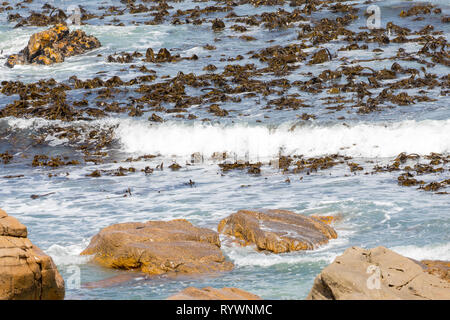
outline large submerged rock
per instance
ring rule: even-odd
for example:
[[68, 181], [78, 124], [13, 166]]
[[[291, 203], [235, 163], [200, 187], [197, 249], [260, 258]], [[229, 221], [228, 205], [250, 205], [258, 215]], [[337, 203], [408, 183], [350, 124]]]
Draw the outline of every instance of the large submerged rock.
[[337, 234], [333, 228], [316, 218], [304, 216], [287, 210], [241, 210], [224, 219], [219, 223], [218, 232], [235, 237], [244, 245], [255, 244], [259, 250], [267, 250], [276, 253], [282, 253], [301, 250], [311, 250], [320, 245], [326, 244], [330, 239], [337, 238]]
[[360, 300], [364, 299], [377, 300], [412, 299], [450, 299], [450, 283], [442, 278], [429, 273], [420, 263], [396, 253], [384, 247], [379, 247], [367, 250], [357, 247], [353, 247], [348, 249], [331, 264], [324, 269], [316, 278], [307, 299], [318, 300]]
[[0, 300], [56, 300], [63, 299], [65, 295], [65, 290], [64, 281], [57, 269], [51, 258], [45, 254], [27, 238], [27, 228], [16, 219], [7, 215], [4, 211], [0, 209]]
[[32, 35], [26, 47], [21, 51], [8, 57], [6, 65], [11, 68], [19, 64], [37, 64], [48, 65], [63, 62], [66, 57], [82, 54], [88, 51], [92, 50], [101, 46], [100, 41], [93, 36], [87, 36], [83, 30], [77, 30], [70, 32], [68, 27], [62, 24], [59, 24], [49, 29]]
[[125, 223], [113, 225], [102, 229], [97, 235], [93, 237], [89, 245], [81, 254], [86, 255], [94, 255], [94, 261], [107, 267], [130, 270], [138, 270], [153, 275], [174, 272], [184, 274], [209, 273], [232, 270], [233, 266], [231, 262], [226, 261], [221, 251], [219, 235], [215, 231], [204, 228], [198, 228], [185, 220], [175, 220], [171, 221], [151, 221], [144, 223]]
[[167, 300], [263, 300], [258, 296], [243, 290], [236, 288], [224, 288], [218, 289], [210, 287], [205, 288], [201, 289], [193, 287], [189, 287], [174, 295], [170, 296]]

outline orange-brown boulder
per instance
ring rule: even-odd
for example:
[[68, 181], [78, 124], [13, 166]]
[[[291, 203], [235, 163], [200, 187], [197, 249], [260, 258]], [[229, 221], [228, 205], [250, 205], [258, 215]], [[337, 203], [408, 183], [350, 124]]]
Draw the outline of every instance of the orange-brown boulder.
[[237, 288], [224, 288], [218, 289], [210, 287], [205, 288], [201, 289], [193, 287], [189, 287], [174, 295], [170, 296], [167, 300], [263, 300], [258, 296], [253, 294]]
[[64, 299], [65, 293], [64, 281], [51, 258], [45, 254], [27, 238], [27, 228], [16, 219], [7, 215], [4, 211], [0, 209], [0, 300], [57, 300]]
[[416, 300], [450, 300], [450, 284], [439, 277], [428, 273], [419, 262], [412, 260], [384, 247], [379, 247], [371, 249], [365, 249], [357, 247], [351, 247], [339, 256], [316, 277], [314, 284], [307, 298], [311, 300]]
[[282, 253], [301, 250], [311, 250], [320, 245], [328, 243], [329, 239], [337, 238], [337, 234], [334, 229], [329, 226], [318, 219], [301, 215], [287, 210], [241, 210], [220, 221], [218, 228], [218, 232], [237, 238], [244, 245], [255, 244], [258, 250], [267, 250], [276, 253]]
[[88, 36], [82, 30], [77, 30], [70, 32], [67, 26], [62, 24], [59, 24], [47, 30], [33, 34], [30, 38], [28, 44], [20, 53], [9, 56], [5, 65], [11, 68], [19, 64], [39, 64], [48, 65], [63, 62], [66, 57], [82, 54], [90, 50], [100, 47], [101, 45], [100, 41], [93, 36]]
[[114, 268], [140, 271], [153, 275], [168, 273], [187, 274], [210, 273], [221, 271], [230, 271], [233, 267], [233, 263], [226, 261], [221, 251], [219, 235], [215, 231], [196, 227], [186, 220], [174, 220], [172, 221], [149, 221], [145, 223], [125, 223], [113, 225], [103, 229], [93, 237], [89, 245], [81, 254], [86, 255], [94, 255], [94, 261], [104, 266]]

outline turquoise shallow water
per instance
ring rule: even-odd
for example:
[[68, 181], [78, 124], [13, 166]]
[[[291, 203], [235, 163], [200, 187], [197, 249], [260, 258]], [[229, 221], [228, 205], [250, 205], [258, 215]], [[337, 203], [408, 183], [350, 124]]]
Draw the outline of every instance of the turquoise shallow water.
[[[375, 164], [386, 165], [402, 152], [424, 155], [434, 152], [445, 154], [450, 153], [450, 99], [437, 87], [426, 92], [436, 100], [364, 115], [344, 110], [330, 114], [320, 99], [329, 95], [300, 93], [305, 102], [312, 106], [307, 112], [317, 114], [317, 119], [306, 123], [297, 121], [298, 110], [263, 110], [266, 100], [250, 99], [225, 103], [220, 107], [236, 111], [226, 118], [214, 118], [208, 123], [183, 121], [161, 114], [169, 122], [151, 125], [147, 120], [149, 113], [133, 119], [123, 115], [87, 122], [62, 123], [40, 119], [0, 118], [0, 152], [15, 150], [15, 160], [6, 166], [0, 163], [0, 207], [28, 226], [30, 239], [53, 257], [67, 284], [79, 267], [82, 288], [67, 288], [66, 299], [164, 299], [188, 286], [235, 286], [269, 299], [304, 299], [309, 291], [316, 275], [349, 246], [373, 247], [383, 245], [411, 258], [450, 260], [450, 223], [448, 195], [432, 193], [398, 186], [396, 173], [370, 174]], [[199, 226], [215, 229], [220, 220], [238, 209], [273, 208], [292, 210], [302, 214], [342, 215], [342, 221], [335, 225], [339, 238], [314, 251], [275, 255], [237, 247], [224, 239], [223, 252], [235, 265], [234, 271], [214, 277], [175, 279], [159, 278], [153, 279], [138, 278], [113, 287], [90, 289], [82, 285], [125, 273], [101, 268], [78, 255], [100, 229], [114, 223], [184, 218]], [[220, 73], [228, 62], [219, 61], [222, 56], [231, 57], [262, 49], [268, 45], [296, 43], [296, 33], [293, 29], [272, 31], [252, 26], [247, 34], [258, 38], [253, 43], [226, 37], [233, 34], [228, 28], [219, 35], [210, 32], [210, 22], [199, 26], [166, 24], [156, 26], [132, 25], [133, 20], [146, 19], [144, 15], [126, 15], [120, 17], [126, 26], [107, 26], [112, 17], [102, 21], [94, 19], [80, 28], [99, 38], [103, 46], [97, 50], [50, 67], [24, 66], [8, 69], [3, 66], [4, 56], [0, 60], [0, 80], [17, 80], [28, 82], [51, 78], [66, 82], [72, 74], [83, 80], [102, 75], [108, 78], [117, 75], [126, 80], [144, 74], [120, 64], [106, 63], [105, 57], [116, 52], [144, 52], [149, 47], [157, 48], [166, 47], [183, 56], [198, 55], [199, 61], [184, 60], [174, 64], [152, 65], [159, 75], [175, 76], [178, 72], [202, 74], [204, 65], [215, 64]], [[63, 139], [50, 135], [41, 146], [29, 149], [30, 135], [51, 129], [56, 125], [99, 130], [113, 128], [116, 142], [108, 150], [119, 163], [89, 164], [57, 169], [31, 168], [29, 158], [20, 158], [26, 152], [74, 156], [74, 149]], [[353, 161], [362, 165], [364, 170], [354, 175], [346, 164], [310, 175], [284, 174], [269, 164], [279, 153], [303, 155], [309, 157], [336, 153], [354, 157]], [[0, 13], [0, 48], [4, 55], [16, 52], [25, 46], [30, 35], [45, 28], [30, 27], [15, 29], [7, 22], [5, 13]], [[265, 162], [261, 175], [253, 176], [238, 171], [222, 174], [211, 154], [224, 151], [232, 155], [231, 160], [247, 159]], [[338, 65], [336, 60], [317, 66], [302, 65], [301, 69], [287, 76], [289, 81], [304, 80], [308, 72], [318, 73]], [[139, 170], [124, 177], [106, 176], [96, 179], [84, 176], [97, 169], [114, 169], [132, 166]], [[405, 2], [381, 1], [383, 22], [398, 21], [398, 10]], [[326, 45], [338, 58], [373, 57], [372, 52], [338, 52], [341, 42], [337, 41]], [[402, 24], [417, 30], [432, 22], [449, 37], [449, 29], [436, 18], [423, 21], [401, 20]], [[148, 165], [154, 168], [163, 161], [166, 168], [175, 161], [184, 167], [178, 172], [156, 170], [150, 176], [139, 171]], [[235, 12], [240, 15], [276, 11], [278, 7], [255, 7], [247, 5], [236, 7]], [[415, 52], [420, 47], [413, 44], [392, 44], [381, 55], [391, 56], [401, 46]], [[144, 154], [161, 154], [157, 158], [147, 161], [128, 163], [122, 160]], [[447, 166], [443, 173], [426, 175], [426, 181], [449, 179], [450, 174]], [[175, 8], [204, 7], [211, 3], [184, 2], [171, 4]], [[449, 75], [449, 67], [438, 65], [427, 70], [440, 76]], [[202, 106], [193, 106], [189, 111], [201, 118], [211, 116]], [[361, 63], [378, 69], [391, 67], [391, 61]], [[0, 109], [18, 97], [0, 94]], [[191, 163], [191, 154], [197, 152], [203, 154], [204, 162]], [[96, 12], [97, 4], [86, 1], [81, 3], [89, 12]], [[74, 89], [69, 98], [76, 102], [85, 92]], [[264, 65], [257, 60], [245, 59], [238, 64], [253, 63], [258, 67]], [[355, 30], [365, 22], [362, 15], [351, 27]], [[449, 13], [445, 0], [434, 2]], [[404, 67], [420, 68], [416, 62], [402, 63]], [[218, 49], [211, 52], [202, 47], [212, 43]], [[29, 197], [35, 194], [50, 194], [34, 200]], [[1, 178], [9, 175], [25, 175], [16, 179]], [[223, 17], [226, 13], [216, 13], [207, 18]], [[345, 125], [336, 119], [344, 114]], [[199, 94], [194, 88], [189, 88], [191, 95]], [[36, 0], [30, 7], [37, 9], [39, 4]], [[132, 196], [123, 197], [129, 187]], [[186, 184], [190, 179], [196, 183], [193, 187]], [[408, 89], [410, 95], [417, 93], [417, 89]], [[119, 102], [125, 97], [114, 97]], [[315, 20], [325, 13], [318, 13]]]

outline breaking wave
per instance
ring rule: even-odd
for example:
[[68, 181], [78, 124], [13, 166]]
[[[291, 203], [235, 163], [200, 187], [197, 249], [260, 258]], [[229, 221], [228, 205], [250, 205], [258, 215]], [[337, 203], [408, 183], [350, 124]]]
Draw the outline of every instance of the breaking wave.
[[436, 244], [424, 246], [425, 247], [420, 247], [412, 245], [403, 246], [399, 246], [391, 248], [394, 251], [405, 256], [418, 260], [442, 260], [446, 261], [450, 260], [450, 242], [440, 245], [436, 245]]
[[108, 118], [91, 121], [76, 121], [68, 123], [38, 119], [23, 119], [9, 118], [0, 120], [0, 129], [5, 130], [5, 124], [9, 129], [34, 131], [53, 126], [83, 128], [87, 133], [89, 129], [104, 130], [113, 129], [122, 151], [135, 154], [157, 154], [168, 157], [174, 156], [189, 157], [196, 152], [210, 158], [215, 152], [225, 152], [240, 159], [259, 160], [269, 159], [280, 155], [289, 155], [318, 156], [330, 154], [367, 158], [391, 158], [402, 152], [424, 155], [433, 152], [446, 154], [450, 152], [450, 119], [444, 120], [405, 121], [389, 123], [371, 123], [319, 125], [285, 123], [278, 125], [257, 124], [211, 124], [176, 122], [172, 121], [159, 124], [150, 123], [146, 120], [115, 118]]
[[89, 242], [88, 240], [84, 240], [82, 243], [64, 246], [58, 245], [59, 244], [54, 244], [48, 248], [45, 252], [52, 257], [56, 265], [61, 266], [65, 266], [85, 264], [90, 258], [89, 256], [80, 256], [80, 253], [85, 249]]
[[294, 154], [308, 156], [316, 156], [328, 154], [338, 154], [351, 156], [372, 158], [381, 157], [393, 157], [402, 152], [422, 154], [428, 154], [432, 152], [445, 153], [450, 152], [450, 120], [426, 120], [424, 121], [405, 121], [393, 123], [386, 123], [343, 125], [344, 124], [294, 126], [290, 123], [272, 127], [265, 125], [247, 125], [243, 124], [227, 125], [186, 124], [171, 122], [155, 125], [139, 121], [122, 121], [116, 131], [116, 135], [126, 152], [159, 154], [166, 156], [188, 156], [197, 152], [209, 157], [215, 152], [224, 152], [251, 159], [269, 158], [281, 154]]

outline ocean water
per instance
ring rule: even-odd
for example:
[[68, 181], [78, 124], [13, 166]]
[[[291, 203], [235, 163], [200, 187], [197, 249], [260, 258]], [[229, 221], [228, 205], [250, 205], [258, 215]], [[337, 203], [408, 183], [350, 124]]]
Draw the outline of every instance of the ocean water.
[[[179, 119], [168, 113], [147, 111], [140, 117], [131, 117], [126, 114], [108, 114], [105, 118], [67, 122], [37, 118], [0, 117], [0, 153], [8, 151], [15, 156], [9, 164], [0, 163], [0, 207], [27, 226], [31, 240], [53, 258], [66, 282], [66, 299], [164, 299], [188, 286], [238, 287], [268, 299], [305, 299], [318, 273], [351, 245], [369, 248], [384, 246], [413, 259], [450, 260], [450, 195], [398, 186], [398, 171], [372, 174], [375, 165], [387, 166], [402, 152], [424, 156], [434, 153], [450, 155], [450, 102], [448, 86], [401, 89], [412, 96], [424, 93], [433, 100], [389, 108], [367, 114], [360, 114], [348, 104], [342, 110], [331, 112], [324, 100], [332, 95], [325, 90], [320, 93], [308, 93], [292, 87], [284, 92], [267, 96], [236, 94], [242, 101], [220, 103], [220, 107], [229, 111], [227, 117], [215, 117], [202, 105], [190, 106], [188, 112], [197, 116], [196, 120]], [[339, 237], [316, 250], [275, 255], [237, 246], [223, 237], [223, 252], [236, 265], [233, 271], [214, 276], [171, 279], [164, 276], [150, 279], [138, 274], [128, 281], [109, 287], [90, 287], [90, 283], [130, 273], [98, 267], [80, 253], [100, 229], [114, 223], [185, 218], [198, 226], [216, 229], [219, 221], [237, 210], [253, 208], [287, 209], [301, 214], [340, 215], [343, 219], [334, 225]], [[118, 75], [124, 82], [145, 74], [127, 64], [107, 63], [106, 56], [116, 53], [137, 51], [144, 54], [147, 48], [165, 48], [185, 58], [196, 54], [199, 59], [157, 64], [136, 60], [133, 64], [157, 71], [156, 84], [181, 72], [202, 75], [207, 64], [215, 64], [220, 74], [228, 64], [254, 64], [256, 68], [265, 68], [266, 64], [250, 57], [249, 51], [257, 52], [269, 46], [297, 43], [298, 24], [291, 28], [270, 30], [259, 26], [248, 26], [245, 35], [255, 37], [256, 41], [244, 41], [229, 26], [235, 23], [224, 18], [227, 12], [210, 13], [202, 25], [185, 24], [173, 25], [170, 18], [160, 25], [141, 24], [150, 19], [148, 13], [130, 14], [88, 20], [79, 28], [99, 38], [103, 47], [52, 66], [17, 66], [11, 70], [3, 65], [7, 56], [25, 48], [30, 35], [46, 27], [15, 27], [7, 18], [10, 12], [26, 16], [33, 10], [39, 11], [44, 3], [35, 0], [24, 8], [0, 12], [0, 81], [20, 81], [28, 83], [51, 78], [67, 84], [73, 74], [82, 80], [100, 77], [105, 80]], [[335, 57], [331, 61], [316, 65], [299, 62], [301, 68], [281, 77], [291, 82], [307, 80], [327, 69], [336, 70], [343, 62], [379, 70], [390, 67], [394, 61], [386, 58], [395, 56], [400, 47], [408, 53], [416, 52], [423, 46], [413, 42], [383, 46], [383, 52], [372, 52], [380, 45], [370, 42], [368, 50], [338, 51], [347, 42], [337, 39], [320, 46], [330, 50]], [[58, 168], [31, 167], [34, 154], [60, 155], [75, 159], [83, 159], [78, 148], [93, 130], [113, 133], [113, 143], [106, 148], [109, 156], [103, 163], [82, 162], [78, 165]], [[441, 17], [450, 14], [448, 1], [429, 1], [443, 10], [441, 14], [423, 15], [424, 19], [398, 18], [400, 12], [418, 1], [375, 1], [381, 10], [382, 28], [389, 21], [415, 31], [431, 24], [449, 41], [450, 25], [441, 21]], [[307, 158], [334, 154], [350, 157], [364, 169], [355, 173], [344, 163], [316, 173], [284, 173], [272, 163], [281, 155], [301, 155]], [[229, 162], [240, 161], [263, 162], [261, 175], [251, 175], [239, 170], [222, 173], [216, 153], [225, 153]], [[126, 8], [120, 1], [54, 1], [53, 5], [64, 9], [73, 4], [80, 5], [90, 13], [101, 14], [100, 6]], [[296, 92], [308, 107], [296, 110], [264, 108], [270, 101]], [[238, 5], [232, 10], [240, 16], [296, 9], [287, 4], [268, 6]], [[346, 1], [360, 9], [356, 19], [347, 29], [359, 32], [367, 21], [363, 14], [368, 5], [360, 1]], [[172, 1], [170, 12], [220, 4], [215, 2]], [[136, 172], [121, 176], [104, 174], [98, 178], [86, 177], [95, 170], [114, 170], [120, 167], [136, 167]], [[56, 128], [76, 128], [82, 133], [76, 143], [60, 137]], [[442, 172], [419, 176], [426, 182], [450, 179], [449, 166], [444, 164]], [[339, 16], [325, 8], [312, 14], [304, 24]], [[442, 64], [427, 67], [426, 72], [435, 74], [438, 80], [449, 75], [450, 68]], [[219, 33], [211, 31], [210, 19], [223, 18], [227, 28]], [[69, 102], [84, 99], [86, 91], [80, 89], [67, 92]], [[0, 110], [19, 97], [0, 94]], [[125, 103], [137, 86], [111, 100]], [[401, 61], [401, 67], [420, 69], [423, 65], [415, 61]], [[162, 163], [165, 168], [146, 175], [140, 170], [148, 166], [155, 168]], [[254, 79], [268, 81], [281, 78], [273, 74], [262, 74]], [[164, 124], [146, 120], [153, 112], [164, 118]], [[204, 94], [200, 89], [186, 86], [186, 92], [192, 96]], [[298, 117], [305, 112], [316, 115], [316, 119], [303, 121]], [[157, 157], [131, 162], [125, 160], [149, 154]], [[244, 56], [244, 60], [231, 62], [221, 60], [240, 55]], [[382, 82], [387, 83], [409, 78], [410, 74], [399, 74], [397, 79]], [[173, 172], [168, 168], [174, 161], [183, 167]], [[73, 278], [80, 274], [81, 286], [73, 285]], [[44, 141], [35, 144], [35, 135], [44, 135]], [[342, 94], [343, 99], [354, 98], [354, 92]], [[375, 97], [384, 88], [369, 89]], [[205, 44], [215, 45], [216, 50], [205, 50]], [[95, 98], [87, 96], [90, 104], [95, 105]], [[124, 25], [119, 27], [113, 18], [118, 18]], [[306, 48], [304, 52], [311, 54], [316, 48]], [[344, 77], [335, 84], [346, 83]]]

